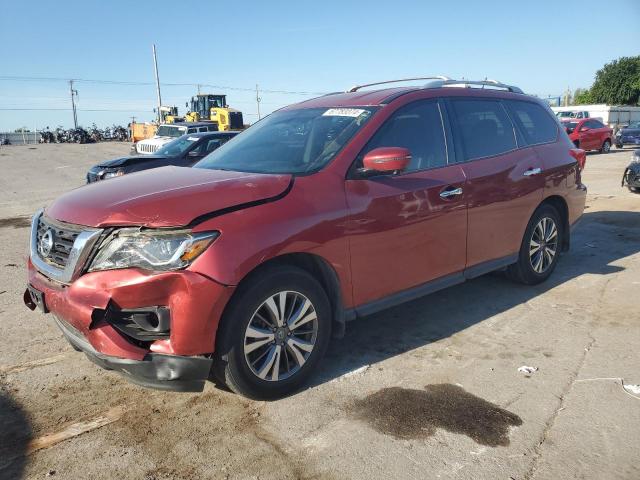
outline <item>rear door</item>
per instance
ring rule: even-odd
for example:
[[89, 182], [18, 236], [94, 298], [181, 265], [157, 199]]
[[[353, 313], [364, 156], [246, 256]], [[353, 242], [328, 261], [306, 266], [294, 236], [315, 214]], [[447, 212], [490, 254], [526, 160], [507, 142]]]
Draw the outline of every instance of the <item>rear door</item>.
[[516, 130], [509, 116], [506, 105], [499, 99], [459, 97], [449, 99], [448, 105], [452, 113], [457, 152], [460, 152], [463, 170], [467, 179], [465, 194], [468, 212], [467, 268], [476, 267], [483, 273], [483, 267], [490, 269], [510, 262], [519, 249], [527, 223], [533, 211], [542, 199], [544, 183], [543, 166], [533, 147], [518, 148], [525, 143], [522, 133]]
[[[351, 214], [349, 225], [353, 291], [356, 304], [361, 305], [425, 284], [430, 281], [458, 272], [461, 277], [465, 262], [466, 238], [467, 227], [464, 173], [460, 165], [448, 163], [448, 138], [444, 124], [444, 106], [436, 100], [421, 100], [401, 107], [380, 127], [359, 155], [346, 181], [346, 195]], [[366, 153], [377, 147], [406, 147], [412, 152], [412, 162], [406, 171], [398, 175], [382, 175], [368, 178], [357, 176], [356, 169], [362, 166], [362, 159]]]
[[593, 119], [589, 121], [597, 135], [595, 135], [596, 139], [596, 143], [593, 149], [600, 149], [603, 145], [606, 140], [610, 138], [612, 130], [600, 121], [601, 120]]

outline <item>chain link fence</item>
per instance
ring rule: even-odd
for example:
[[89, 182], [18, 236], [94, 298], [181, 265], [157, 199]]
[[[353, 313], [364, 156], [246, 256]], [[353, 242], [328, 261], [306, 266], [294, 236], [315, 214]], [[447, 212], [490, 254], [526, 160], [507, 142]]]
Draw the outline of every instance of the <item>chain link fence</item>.
[[0, 144], [6, 144], [6, 140], [12, 145], [18, 145], [35, 144], [39, 143], [41, 135], [40, 132], [35, 131], [31, 131], [27, 132], [0, 132]]

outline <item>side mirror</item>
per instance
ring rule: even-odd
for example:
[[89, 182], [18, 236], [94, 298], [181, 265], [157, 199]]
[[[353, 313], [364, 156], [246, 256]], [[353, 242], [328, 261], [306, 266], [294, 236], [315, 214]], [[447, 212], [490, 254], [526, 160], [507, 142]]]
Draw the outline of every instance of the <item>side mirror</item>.
[[585, 132], [590, 130], [590, 128], [585, 126], [583, 126], [582, 128], [581, 126], [580, 132]]
[[366, 171], [370, 171], [382, 173], [390, 173], [403, 171], [409, 166], [411, 159], [411, 153], [409, 149], [401, 147], [381, 147], [372, 150], [365, 155], [363, 159], [363, 166]]

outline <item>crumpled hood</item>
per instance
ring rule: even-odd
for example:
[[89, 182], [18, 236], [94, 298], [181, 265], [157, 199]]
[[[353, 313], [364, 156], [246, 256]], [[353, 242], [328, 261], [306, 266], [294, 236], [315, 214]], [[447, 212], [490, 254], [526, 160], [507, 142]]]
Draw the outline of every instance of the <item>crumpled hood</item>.
[[151, 154], [143, 156], [141, 155], [128, 156], [105, 161], [100, 163], [95, 167], [102, 168], [112, 168], [132, 165], [138, 163], [147, 162], [153, 160], [162, 160], [168, 158], [164, 156], [155, 155]]
[[273, 175], [169, 166], [131, 174], [101, 182], [92, 183], [66, 193], [54, 201], [44, 212], [48, 217], [64, 222], [94, 227], [121, 226], [176, 227], [187, 225], [198, 216], [251, 202], [270, 199], [285, 192], [291, 181], [291, 175]]

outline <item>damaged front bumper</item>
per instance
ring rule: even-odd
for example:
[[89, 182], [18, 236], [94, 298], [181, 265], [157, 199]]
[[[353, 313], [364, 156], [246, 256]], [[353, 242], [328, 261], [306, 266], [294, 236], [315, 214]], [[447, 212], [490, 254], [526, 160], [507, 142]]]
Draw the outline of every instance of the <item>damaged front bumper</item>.
[[212, 363], [212, 358], [182, 356], [148, 353], [140, 360], [122, 358], [101, 354], [77, 330], [60, 318], [54, 317], [55, 321], [65, 337], [76, 350], [81, 351], [94, 363], [105, 369], [116, 371], [132, 382], [142, 386], [165, 390], [188, 392], [199, 392], [203, 390], [205, 382], [209, 375]]
[[62, 284], [46, 277], [28, 260], [28, 287], [24, 295], [24, 303], [32, 310], [39, 308], [46, 313], [50, 312], [64, 335], [74, 348], [83, 352], [95, 363], [103, 368], [116, 371], [132, 382], [148, 387], [178, 391], [202, 391], [211, 367], [217, 327], [224, 308], [234, 288], [222, 285], [200, 274], [188, 270], [152, 273], [136, 269], [111, 270], [84, 274], [71, 284]]

